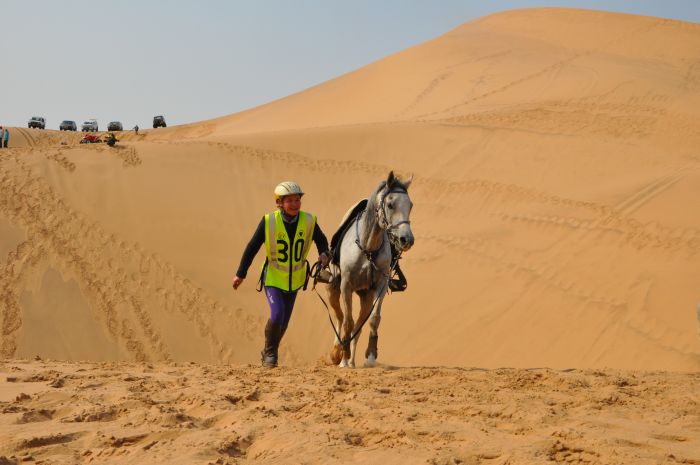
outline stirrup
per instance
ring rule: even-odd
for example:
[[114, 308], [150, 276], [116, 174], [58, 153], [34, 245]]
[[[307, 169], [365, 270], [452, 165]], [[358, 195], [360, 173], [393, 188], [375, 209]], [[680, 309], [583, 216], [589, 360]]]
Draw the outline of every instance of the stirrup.
[[330, 284], [333, 279], [333, 275], [328, 267], [323, 268], [320, 263], [321, 262], [316, 262], [310, 269], [307, 274], [314, 279], [314, 283], [318, 282]]
[[405, 280], [399, 279], [390, 279], [389, 282], [389, 289], [393, 292], [402, 292], [406, 290], [407, 288], [407, 283]]
[[333, 275], [331, 273], [328, 269], [321, 269], [318, 273], [316, 279], [318, 282], [330, 284], [331, 283], [333, 279]]

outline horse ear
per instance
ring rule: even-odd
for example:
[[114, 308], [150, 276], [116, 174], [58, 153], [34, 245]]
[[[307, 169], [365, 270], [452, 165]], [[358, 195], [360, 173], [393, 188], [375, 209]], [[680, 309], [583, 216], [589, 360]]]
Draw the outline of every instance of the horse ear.
[[411, 175], [406, 181], [402, 181], [402, 182], [407, 190], [408, 189], [414, 177], [414, 176], [412, 173]]
[[397, 179], [394, 174], [393, 170], [388, 174], [387, 185], [390, 189], [396, 181]]

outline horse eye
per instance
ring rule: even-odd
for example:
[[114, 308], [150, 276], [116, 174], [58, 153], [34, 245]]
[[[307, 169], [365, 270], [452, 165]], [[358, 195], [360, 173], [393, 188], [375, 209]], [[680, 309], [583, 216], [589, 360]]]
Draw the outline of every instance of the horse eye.
[[387, 205], [390, 210], [394, 208], [394, 207], [393, 203], [388, 203], [388, 205]]

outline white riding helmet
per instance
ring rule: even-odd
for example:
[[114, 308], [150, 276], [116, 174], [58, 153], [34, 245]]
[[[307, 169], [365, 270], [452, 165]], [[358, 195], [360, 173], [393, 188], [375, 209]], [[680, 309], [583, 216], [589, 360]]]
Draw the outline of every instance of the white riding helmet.
[[283, 197], [288, 195], [292, 195], [296, 194], [301, 196], [305, 194], [297, 183], [290, 181], [284, 181], [277, 185], [274, 190], [275, 199], [279, 200]]

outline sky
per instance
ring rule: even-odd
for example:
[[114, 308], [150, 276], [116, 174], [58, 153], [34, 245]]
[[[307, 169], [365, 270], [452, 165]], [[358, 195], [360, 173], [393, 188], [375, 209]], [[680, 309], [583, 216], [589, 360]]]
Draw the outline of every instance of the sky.
[[0, 0], [0, 121], [1, 125], [25, 127], [30, 116], [45, 116], [48, 129], [57, 129], [62, 120], [82, 121], [95, 117], [104, 131], [109, 121], [121, 121], [125, 128], [151, 126], [153, 115], [164, 115], [168, 125], [190, 123], [239, 112], [306, 89], [443, 34], [469, 20], [508, 9], [554, 6], [603, 10], [648, 15], [700, 23], [700, 0], [564, 0], [548, 2], [520, 0], [442, 0], [438, 1], [396, 0], [251, 0], [246, 2], [230, 0], [94, 0], [88, 1], [64, 0]]

